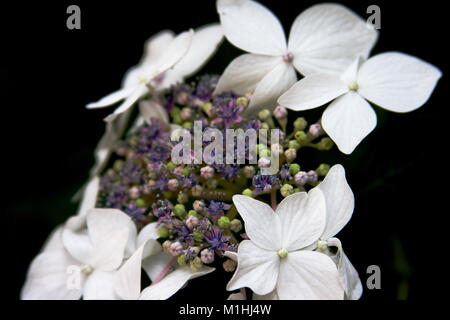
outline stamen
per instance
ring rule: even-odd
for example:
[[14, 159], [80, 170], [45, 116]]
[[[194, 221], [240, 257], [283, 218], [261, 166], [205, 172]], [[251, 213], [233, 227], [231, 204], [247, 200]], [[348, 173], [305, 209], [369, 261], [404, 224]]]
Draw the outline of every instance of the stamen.
[[294, 57], [295, 56], [291, 53], [293, 52], [289, 52], [285, 53], [282, 57], [283, 61], [287, 63], [291, 63], [293, 61]]
[[288, 255], [288, 251], [284, 248], [279, 250], [278, 251], [277, 253], [281, 259], [283, 259], [287, 257]]
[[357, 91], [359, 87], [358, 83], [356, 81], [352, 81], [349, 85], [349, 89], [353, 91]]

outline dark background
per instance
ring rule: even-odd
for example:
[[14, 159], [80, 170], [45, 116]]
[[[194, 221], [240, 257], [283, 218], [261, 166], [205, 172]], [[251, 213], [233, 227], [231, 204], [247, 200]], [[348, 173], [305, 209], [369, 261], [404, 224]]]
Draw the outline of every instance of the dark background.
[[[17, 300], [29, 263], [38, 251], [51, 230], [75, 212], [76, 206], [70, 199], [86, 180], [93, 161], [92, 152], [104, 129], [103, 117], [112, 110], [87, 111], [83, 106], [119, 88], [122, 76], [126, 70], [140, 60], [144, 41], [154, 33], [167, 28], [178, 32], [218, 20], [214, 1], [128, 1], [119, 3], [75, 1], [2, 3], [1, 13], [2, 53], [7, 55], [2, 60], [1, 79], [4, 83], [1, 90], [2, 227], [5, 237], [1, 263], [7, 270], [8, 297]], [[417, 56], [439, 67], [445, 73], [428, 103], [417, 111], [407, 114], [388, 113], [377, 107], [378, 125], [374, 132], [348, 157], [335, 150], [326, 158], [316, 150], [305, 156], [315, 165], [317, 159], [342, 163], [346, 168], [349, 182], [356, 196], [356, 209], [352, 220], [339, 235], [347, 254], [359, 272], [364, 285], [367, 277], [366, 267], [375, 264], [381, 267], [381, 290], [365, 290], [363, 299], [379, 300], [444, 298], [436, 291], [446, 287], [446, 217], [449, 208], [440, 206], [447, 201], [447, 187], [439, 183], [446, 180], [448, 139], [447, 128], [448, 55], [446, 51], [448, 14], [440, 1], [425, 1], [419, 5], [409, 1], [340, 1], [361, 16], [367, 18], [366, 8], [373, 3], [381, 7], [381, 27], [379, 40], [373, 53], [395, 50]], [[225, 279], [208, 276], [196, 280], [186, 289], [181, 290], [177, 298], [190, 297], [194, 293], [212, 299], [224, 297]], [[279, 17], [287, 31], [295, 18], [301, 11], [318, 1], [261, 1]], [[225, 43], [204, 70], [219, 73], [240, 51]], [[81, 30], [67, 30], [66, 25], [66, 7], [74, 3], [81, 7]], [[318, 113], [310, 113], [310, 117], [318, 117]]]

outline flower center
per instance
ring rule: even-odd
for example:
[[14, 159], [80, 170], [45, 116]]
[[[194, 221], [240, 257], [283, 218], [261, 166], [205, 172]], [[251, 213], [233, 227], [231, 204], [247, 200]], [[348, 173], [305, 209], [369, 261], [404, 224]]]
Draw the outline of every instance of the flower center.
[[293, 61], [294, 57], [295, 56], [291, 53], [293, 52], [286, 52], [282, 57], [283, 61], [287, 63], [291, 63]]
[[81, 268], [81, 272], [86, 275], [87, 275], [91, 274], [94, 270], [92, 266], [88, 265], [86, 265]]
[[283, 249], [278, 250], [277, 255], [278, 253], [278, 256], [282, 259], [287, 257], [288, 256], [288, 252], [285, 248], [281, 248]]
[[317, 246], [318, 250], [322, 251], [326, 251], [328, 247], [327, 242], [328, 241], [320, 240], [319, 240], [317, 244]]
[[352, 81], [349, 85], [349, 89], [353, 91], [357, 91], [359, 87], [358, 83], [356, 81]]
[[141, 83], [146, 83], [148, 81], [147, 77], [141, 75], [141, 76], [138, 77], [138, 81]]

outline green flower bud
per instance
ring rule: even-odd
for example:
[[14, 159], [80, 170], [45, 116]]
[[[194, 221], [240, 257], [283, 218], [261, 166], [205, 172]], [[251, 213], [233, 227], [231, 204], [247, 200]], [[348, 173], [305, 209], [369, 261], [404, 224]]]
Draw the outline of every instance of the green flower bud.
[[201, 232], [197, 231], [196, 231], [192, 233], [194, 240], [199, 241], [201, 241], [203, 238], [203, 234]]
[[295, 138], [297, 142], [301, 143], [305, 142], [307, 138], [307, 134], [303, 131], [297, 131], [295, 134]]
[[170, 233], [169, 229], [166, 227], [161, 227], [157, 230], [159, 237], [164, 238], [165, 238], [169, 237]]
[[186, 167], [182, 169], [182, 174], [185, 176], [189, 176], [191, 172], [191, 169], [188, 167]]
[[319, 150], [326, 151], [330, 150], [334, 145], [334, 143], [329, 137], [325, 137], [320, 140], [320, 141], [317, 145], [317, 147]]
[[254, 167], [252, 166], [245, 166], [243, 170], [243, 172], [245, 176], [245, 177], [250, 178], [251, 178], [255, 175], [256, 171]]
[[185, 215], [186, 213], [185, 206], [182, 204], [176, 204], [173, 210], [174, 214], [178, 217], [182, 219]]
[[173, 122], [176, 124], [182, 125], [180, 124], [182, 124], [182, 120], [180, 115], [178, 114], [172, 117], [173, 118]]
[[193, 127], [193, 123], [191, 122], [184, 122], [182, 126], [184, 127], [182, 128], [189, 129]]
[[113, 168], [116, 170], [121, 170], [121, 169], [123, 165], [124, 161], [119, 159], [120, 160], [116, 160], [113, 165]]
[[166, 165], [166, 168], [170, 171], [172, 172], [177, 166], [176, 164], [172, 162], [168, 162]]
[[294, 193], [294, 189], [292, 185], [288, 184], [285, 184], [281, 187], [280, 192], [283, 197], [286, 197]]
[[228, 217], [224, 216], [223, 216], [219, 218], [218, 223], [219, 227], [226, 229], [230, 227], [231, 223]]
[[271, 153], [271, 151], [267, 149], [263, 149], [265, 150], [261, 150], [260, 155], [262, 157], [268, 157], [266, 158], [270, 157]]
[[266, 122], [262, 122], [261, 125], [261, 129], [265, 129], [269, 130], [270, 129], [270, 125]]
[[203, 265], [200, 258], [198, 256], [196, 257], [192, 260], [190, 262], [190, 266], [191, 270], [196, 271], [202, 267]]
[[328, 173], [330, 169], [330, 166], [327, 164], [320, 164], [318, 168], [317, 167], [316, 171], [319, 176], [326, 176]]
[[261, 121], [265, 121], [265, 120], [269, 119], [270, 115], [271, 117], [271, 113], [268, 109], [265, 109], [261, 110], [258, 114], [258, 116]]
[[236, 98], [236, 105], [244, 107], [247, 107], [249, 102], [249, 99], [247, 97], [243, 96]]
[[135, 203], [138, 208], [144, 208], [146, 207], [146, 203], [145, 200], [141, 199], [143, 198], [140, 198], [136, 199]]
[[173, 107], [171, 111], [170, 112], [170, 116], [174, 117], [175, 116], [179, 115], [181, 110], [179, 107]]
[[239, 219], [233, 219], [231, 222], [230, 229], [234, 232], [239, 232], [241, 231], [243, 226], [242, 223]]
[[298, 117], [294, 122], [294, 128], [297, 130], [304, 130], [307, 126], [308, 124], [304, 117]]
[[289, 143], [289, 148], [297, 150], [301, 147], [300, 146], [299, 142], [298, 142], [295, 140], [290, 140]]
[[185, 254], [182, 254], [178, 256], [177, 261], [178, 265], [181, 266], [185, 265], [186, 263], [185, 257], [186, 258]]
[[198, 217], [198, 215], [196, 211], [191, 209], [190, 211], [189, 209], [187, 216], [189, 217], [190, 216], [194, 216]]
[[294, 175], [300, 171], [300, 165], [296, 163], [291, 163], [293, 164], [290, 164], [289, 168], [289, 172], [293, 175]]
[[183, 192], [180, 192], [177, 197], [177, 202], [179, 202], [181, 204], [187, 203], [189, 200], [189, 198], [187, 194]]
[[243, 190], [242, 194], [246, 196], [253, 197], [253, 193], [252, 190], [247, 188], [248, 189]]

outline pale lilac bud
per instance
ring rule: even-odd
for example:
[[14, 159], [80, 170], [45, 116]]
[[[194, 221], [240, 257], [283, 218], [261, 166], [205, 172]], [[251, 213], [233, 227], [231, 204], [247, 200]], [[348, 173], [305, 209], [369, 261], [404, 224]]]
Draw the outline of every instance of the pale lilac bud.
[[201, 261], [206, 264], [210, 264], [210, 263], [214, 262], [214, 252], [212, 250], [208, 249], [203, 249], [200, 254], [201, 257]]
[[136, 186], [132, 186], [134, 187], [130, 188], [129, 192], [129, 196], [133, 199], [135, 199], [139, 198], [140, 195], [140, 191], [138, 187]]
[[206, 179], [209, 179], [213, 177], [214, 175], [214, 168], [213, 168], [210, 166], [205, 166], [200, 169], [201, 176]]
[[258, 167], [261, 168], [266, 168], [270, 167], [271, 162], [270, 159], [263, 157], [258, 160]]
[[169, 181], [168, 179], [167, 186], [170, 191], [174, 191], [178, 189], [179, 185], [179, 183], [177, 179], [170, 179]]
[[177, 166], [179, 167], [174, 168], [174, 174], [182, 176], [183, 174], [183, 170], [185, 169], [181, 166]]
[[201, 213], [204, 211], [205, 207], [205, 203], [203, 201], [199, 200], [195, 200], [193, 203], [193, 208], [196, 212]]
[[192, 229], [198, 225], [199, 221], [199, 220], [196, 216], [192, 215], [190, 216], [186, 219], [186, 226], [190, 229]]
[[317, 124], [312, 124], [309, 128], [308, 133], [309, 135], [315, 138], [320, 136], [322, 133], [322, 126], [320, 124], [316, 123]]
[[301, 186], [305, 185], [308, 181], [309, 179], [308, 174], [304, 171], [299, 171], [294, 177], [295, 183], [300, 186]]
[[282, 106], [277, 106], [273, 112], [274, 117], [278, 120], [283, 120], [287, 117], [288, 113], [286, 109]]
[[316, 183], [318, 180], [318, 175], [316, 171], [312, 170], [309, 170], [307, 174], [308, 178], [308, 182], [312, 183]]
[[183, 248], [180, 242], [178, 241], [171, 243], [168, 249], [169, 253], [174, 256], [179, 256], [177, 255], [181, 254]]
[[286, 150], [284, 154], [285, 154], [286, 160], [289, 162], [291, 162], [295, 160], [297, 156], [296, 150], [292, 148], [290, 148]]

